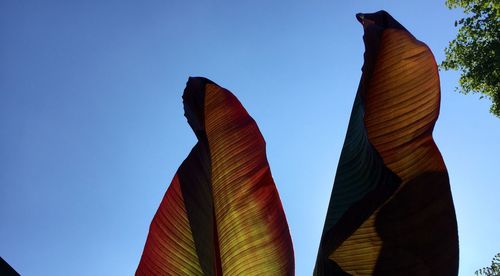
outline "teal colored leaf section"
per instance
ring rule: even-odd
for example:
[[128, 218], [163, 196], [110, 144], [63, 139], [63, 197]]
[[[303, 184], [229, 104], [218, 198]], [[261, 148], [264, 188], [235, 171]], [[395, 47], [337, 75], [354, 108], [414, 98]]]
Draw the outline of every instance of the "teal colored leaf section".
[[360, 88], [356, 96], [351, 115], [334, 182], [331, 199], [328, 207], [314, 275], [331, 275], [334, 271], [341, 272], [333, 261], [328, 259], [328, 255], [364, 221], [378, 206], [375, 202], [381, 204], [396, 190], [401, 180], [385, 166], [381, 157], [369, 142], [364, 122], [364, 106], [360, 95], [362, 90]]

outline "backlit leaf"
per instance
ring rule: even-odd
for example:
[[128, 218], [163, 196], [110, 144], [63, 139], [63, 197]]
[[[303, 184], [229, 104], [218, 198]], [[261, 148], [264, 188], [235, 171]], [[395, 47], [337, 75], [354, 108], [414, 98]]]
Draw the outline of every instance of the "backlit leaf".
[[358, 14], [357, 17], [364, 27], [365, 61], [362, 75], [335, 179], [315, 268], [315, 275], [435, 275], [458, 275], [458, 240], [456, 220], [447, 171], [441, 155], [432, 137], [432, 132], [439, 113], [440, 97], [439, 77], [436, 63], [430, 49], [423, 43], [419, 41], [384, 10], [373, 14]]
[[233, 94], [227, 90], [204, 78], [189, 78], [183, 97], [186, 116], [199, 141], [180, 167], [167, 191], [151, 224], [149, 233], [143, 253], [136, 275], [293, 275], [294, 271], [293, 249], [287, 223], [279, 197], [273, 181], [266, 157], [265, 142], [256, 124]]

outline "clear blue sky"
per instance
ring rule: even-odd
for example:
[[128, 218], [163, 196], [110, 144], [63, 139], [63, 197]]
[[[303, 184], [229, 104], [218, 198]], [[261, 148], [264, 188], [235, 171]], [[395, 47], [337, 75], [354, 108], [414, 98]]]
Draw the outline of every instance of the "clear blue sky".
[[[456, 33], [452, 22], [462, 14], [446, 9], [443, 0], [407, 1], [388, 0], [336, 1], [197, 1], [175, 0], [129, 1], [43, 1], [1, 0], [0, 9], [0, 255], [23, 275], [132, 275], [138, 264], [150, 222], [173, 175], [197, 140], [184, 118], [181, 96], [188, 76], [205, 76], [234, 92], [257, 122], [266, 140], [271, 169], [283, 203], [294, 243], [297, 275], [311, 275], [335, 172], [363, 62], [362, 28], [353, 15], [358, 12], [388, 11], [418, 38], [429, 45], [439, 63], [443, 58], [443, 49]], [[489, 102], [474, 95], [464, 96], [454, 92], [458, 73], [441, 72], [442, 101], [441, 112], [434, 134], [449, 171], [459, 227], [460, 247], [460, 275], [472, 275], [474, 270], [489, 264], [494, 254], [500, 251], [500, 205], [499, 197], [500, 120], [487, 113]]]

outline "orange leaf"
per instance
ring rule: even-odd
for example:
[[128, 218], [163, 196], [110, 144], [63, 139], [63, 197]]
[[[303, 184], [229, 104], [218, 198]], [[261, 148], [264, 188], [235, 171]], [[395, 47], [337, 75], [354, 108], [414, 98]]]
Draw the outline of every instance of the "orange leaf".
[[[458, 271], [458, 239], [456, 218], [446, 168], [441, 155], [432, 138], [432, 132], [439, 113], [440, 90], [437, 66], [432, 53], [426, 45], [419, 41], [385, 11], [372, 14], [357, 14], [358, 20], [364, 25], [365, 63], [335, 181], [315, 270], [315, 275], [350, 274], [361, 275], [456, 275]], [[349, 176], [354, 172], [358, 177]]]
[[179, 169], [166, 193], [152, 222], [144, 250], [136, 275], [292, 275], [294, 271], [293, 249], [286, 220], [280, 200], [271, 175], [265, 152], [265, 142], [255, 122], [231, 92], [204, 78], [190, 78], [183, 96], [186, 116], [199, 141]]

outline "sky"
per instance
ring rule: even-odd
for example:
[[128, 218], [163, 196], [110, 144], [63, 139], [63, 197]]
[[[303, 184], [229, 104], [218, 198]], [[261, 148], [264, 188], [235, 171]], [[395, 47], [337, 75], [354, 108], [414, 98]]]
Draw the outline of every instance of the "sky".
[[[138, 264], [151, 220], [175, 172], [197, 141], [185, 118], [181, 98], [188, 76], [205, 76], [233, 92], [256, 121], [267, 143], [267, 156], [286, 214], [294, 246], [296, 275], [310, 275], [313, 269], [336, 169], [363, 63], [362, 27], [355, 18], [356, 13], [386, 10], [432, 50], [438, 63], [444, 59], [444, 49], [457, 32], [453, 22], [462, 16], [461, 10], [447, 10], [443, 0], [398, 1], [394, 0], [324, 1], [289, 1], [157, 0], [59, 1], [1, 0], [0, 6], [0, 183], [0, 255], [22, 275], [133, 275]], [[454, 91], [459, 77], [458, 72], [441, 72], [441, 112], [434, 131], [434, 137], [447, 165], [457, 216], [460, 245], [460, 276], [472, 275], [475, 270], [490, 264], [492, 257], [500, 251], [500, 208], [499, 193], [500, 120], [488, 113], [489, 101], [474, 95], [463, 95]]]

